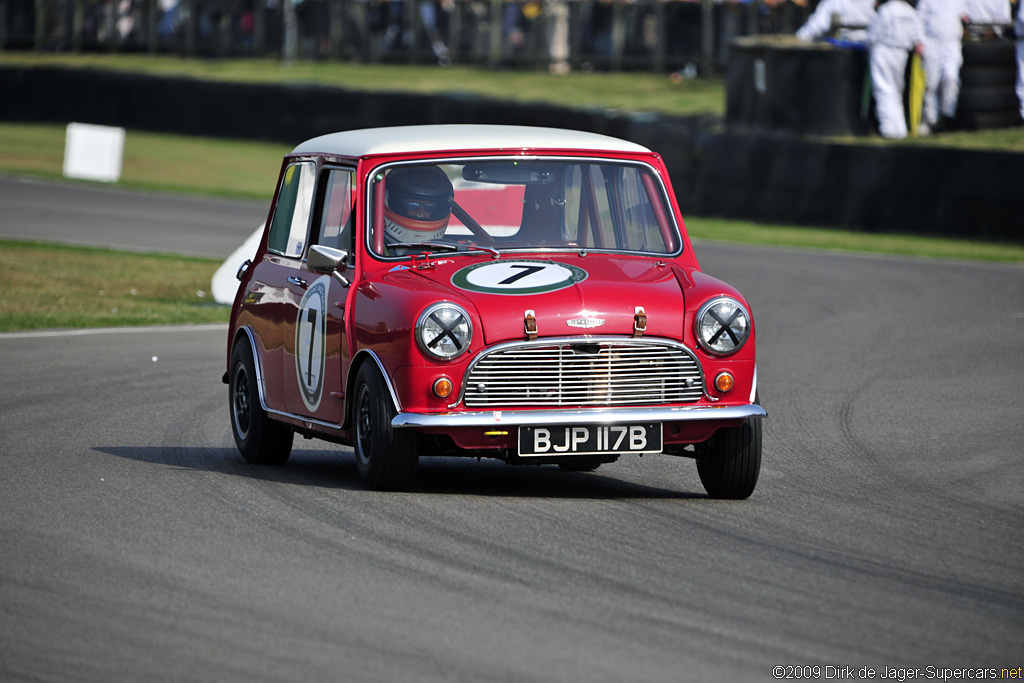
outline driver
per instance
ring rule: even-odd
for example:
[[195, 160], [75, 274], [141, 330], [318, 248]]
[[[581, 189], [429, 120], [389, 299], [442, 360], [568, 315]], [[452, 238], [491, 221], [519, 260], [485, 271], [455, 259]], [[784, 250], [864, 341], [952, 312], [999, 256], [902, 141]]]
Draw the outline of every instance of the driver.
[[385, 241], [389, 243], [420, 242], [443, 238], [449, 221], [453, 196], [453, 186], [445, 173], [436, 166], [399, 167], [389, 173], [386, 179], [384, 219]]

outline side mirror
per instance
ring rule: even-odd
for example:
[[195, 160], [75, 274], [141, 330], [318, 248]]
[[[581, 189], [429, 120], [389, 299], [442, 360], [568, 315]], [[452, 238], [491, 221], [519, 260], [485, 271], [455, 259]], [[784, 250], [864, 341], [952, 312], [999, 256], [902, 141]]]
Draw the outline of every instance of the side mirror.
[[310, 249], [307, 261], [308, 267], [315, 272], [330, 273], [346, 288], [350, 285], [349, 280], [342, 275], [342, 271], [346, 270], [348, 266], [349, 253], [347, 251], [321, 245], [313, 245]]
[[247, 259], [239, 267], [236, 273], [236, 280], [237, 278], [240, 282], [251, 265], [251, 260]]

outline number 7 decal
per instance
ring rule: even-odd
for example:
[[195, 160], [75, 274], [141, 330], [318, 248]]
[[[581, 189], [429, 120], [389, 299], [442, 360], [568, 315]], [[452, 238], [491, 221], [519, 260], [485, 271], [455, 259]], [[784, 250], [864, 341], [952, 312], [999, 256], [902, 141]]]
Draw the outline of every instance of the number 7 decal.
[[307, 409], [314, 413], [319, 407], [323, 391], [326, 354], [326, 308], [330, 280], [330, 276], [322, 276], [310, 285], [301, 300], [295, 323], [295, 358], [297, 381], [300, 395]]
[[510, 264], [509, 267], [523, 269], [521, 272], [515, 274], [498, 283], [498, 285], [510, 285], [534, 273], [545, 270], [545, 266], [542, 265]]
[[316, 339], [316, 324], [318, 317], [318, 311], [314, 308], [308, 308], [307, 320], [311, 326], [309, 337], [309, 342], [307, 376], [306, 382], [307, 386], [313, 384], [313, 358], [314, 346]]
[[452, 276], [452, 284], [460, 289], [484, 293], [516, 296], [540, 294], [560, 290], [574, 285], [587, 279], [588, 273], [583, 269], [573, 265], [547, 260], [519, 260], [494, 262], [472, 265], [461, 269]]

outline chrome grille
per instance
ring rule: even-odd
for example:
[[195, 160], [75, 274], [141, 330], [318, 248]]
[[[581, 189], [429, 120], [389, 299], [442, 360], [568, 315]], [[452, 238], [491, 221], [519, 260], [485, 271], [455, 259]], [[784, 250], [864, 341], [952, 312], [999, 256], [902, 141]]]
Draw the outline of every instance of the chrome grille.
[[470, 408], [491, 408], [524, 406], [563, 407], [639, 406], [694, 402], [703, 395], [703, 380], [701, 368], [693, 353], [681, 345], [657, 341], [605, 340], [539, 341], [502, 346], [478, 358], [469, 369], [464, 387], [465, 405]]

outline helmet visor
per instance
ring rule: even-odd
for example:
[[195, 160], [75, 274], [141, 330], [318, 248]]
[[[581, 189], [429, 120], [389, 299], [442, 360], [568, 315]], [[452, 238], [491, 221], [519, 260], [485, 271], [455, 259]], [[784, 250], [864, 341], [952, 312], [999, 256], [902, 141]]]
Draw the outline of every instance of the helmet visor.
[[450, 201], [447, 197], [427, 198], [405, 195], [401, 193], [394, 193], [398, 196], [389, 197], [389, 208], [399, 215], [415, 219], [429, 221], [439, 220], [448, 216], [451, 210]]

